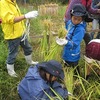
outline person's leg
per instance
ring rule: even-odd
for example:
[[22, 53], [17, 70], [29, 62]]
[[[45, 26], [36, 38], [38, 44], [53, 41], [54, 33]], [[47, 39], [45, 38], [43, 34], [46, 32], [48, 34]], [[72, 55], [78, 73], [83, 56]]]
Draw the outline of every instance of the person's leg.
[[[100, 39], [100, 33], [99, 31], [96, 37], [98, 39]], [[99, 30], [100, 28], [100, 18], [98, 21], [99, 25]]]
[[32, 48], [29, 43], [27, 39], [25, 39], [25, 40], [20, 42], [21, 47], [23, 48], [26, 61], [28, 64], [37, 64], [39, 62], [34, 62], [32, 59], [32, 54], [31, 56], [32, 52]]
[[[92, 30], [93, 30], [97, 29], [98, 21], [97, 19], [94, 19], [92, 23]], [[95, 32], [91, 32], [93, 33], [90, 33], [91, 37], [92, 40], [94, 37]]]
[[85, 33], [84, 38], [83, 37], [85, 44], [86, 45], [92, 40], [90, 34], [89, 33]]
[[6, 63], [7, 63], [7, 67], [8, 73], [10, 76], [17, 77], [17, 75], [14, 70], [14, 63], [18, 52], [18, 48], [20, 43], [20, 38], [11, 40], [6, 41], [8, 42], [8, 47], [9, 51]]
[[[77, 73], [80, 74], [80, 70], [79, 70], [78, 61], [74, 62], [65, 61], [65, 64], [67, 67], [72, 67], [75, 68], [74, 72], [76, 76]], [[76, 67], [76, 68], [75, 68]]]

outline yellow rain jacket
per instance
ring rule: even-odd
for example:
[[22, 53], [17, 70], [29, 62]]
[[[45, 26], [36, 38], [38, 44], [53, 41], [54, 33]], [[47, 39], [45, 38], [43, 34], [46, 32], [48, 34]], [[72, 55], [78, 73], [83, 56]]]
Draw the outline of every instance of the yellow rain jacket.
[[24, 34], [25, 26], [24, 27], [24, 22], [22, 21], [15, 23], [14, 22], [14, 18], [22, 15], [21, 14], [21, 13], [16, 3], [16, 1], [12, 2], [11, 0], [1, 0], [0, 3], [0, 17], [2, 20], [2, 24], [1, 24], [3, 32], [4, 32], [4, 38], [8, 40], [9, 39], [14, 39], [20, 37]]

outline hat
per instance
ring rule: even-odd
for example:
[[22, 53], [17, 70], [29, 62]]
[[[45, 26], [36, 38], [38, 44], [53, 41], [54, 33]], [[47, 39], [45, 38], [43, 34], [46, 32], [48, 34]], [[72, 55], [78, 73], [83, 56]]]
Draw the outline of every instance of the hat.
[[81, 4], [75, 4], [73, 7], [72, 11], [71, 9], [71, 14], [75, 16], [86, 16], [87, 14], [86, 8]]
[[39, 64], [38, 63], [39, 68], [42, 68], [50, 74], [54, 76], [58, 77], [62, 79], [64, 78], [64, 73], [62, 69], [62, 65], [58, 62], [55, 60], [51, 60], [47, 62], [43, 62]]

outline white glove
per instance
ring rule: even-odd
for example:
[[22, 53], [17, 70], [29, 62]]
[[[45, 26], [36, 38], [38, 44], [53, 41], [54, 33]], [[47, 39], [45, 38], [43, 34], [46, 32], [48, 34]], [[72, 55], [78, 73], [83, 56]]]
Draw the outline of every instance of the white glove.
[[100, 6], [100, 2], [96, 5], [99, 6]]
[[56, 43], [59, 45], [66, 45], [68, 42], [68, 40], [60, 38], [57, 37], [56, 39]]
[[29, 12], [24, 15], [26, 19], [35, 18], [38, 16], [38, 11], [32, 11], [30, 12]]

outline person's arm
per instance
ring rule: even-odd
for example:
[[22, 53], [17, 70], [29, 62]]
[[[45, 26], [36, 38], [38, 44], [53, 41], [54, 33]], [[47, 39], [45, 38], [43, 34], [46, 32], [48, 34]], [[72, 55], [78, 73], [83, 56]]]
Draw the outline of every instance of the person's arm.
[[95, 8], [95, 10], [92, 6], [92, 0], [87, 0], [89, 1], [83, 0], [82, 0], [82, 4], [86, 7], [87, 11], [92, 14], [96, 14], [100, 13], [100, 9]]
[[31, 11], [29, 12], [24, 15], [17, 17], [14, 18], [14, 23], [21, 21], [24, 19], [28, 19], [35, 18], [38, 16], [38, 11]]
[[97, 10], [100, 6], [100, 2], [98, 3], [94, 0], [92, 0], [92, 6], [95, 10], [96, 7]]
[[64, 46], [68, 46], [66, 47], [70, 49], [75, 48], [79, 45], [80, 45], [81, 42], [83, 38], [85, 33], [85, 29], [81, 27], [78, 27], [78, 25], [74, 32], [74, 35], [72, 36], [70, 36], [70, 33], [68, 34], [66, 38], [69, 40], [67, 44], [67, 45]]
[[69, 0], [68, 6], [66, 8], [64, 19], [65, 23], [69, 20], [71, 19], [70, 11], [75, 3], [74, 4], [74, 0]]
[[100, 13], [100, 9], [92, 7], [95, 5], [95, 4], [91, 2], [90, 5], [89, 4], [87, 8], [88, 12], [89, 12], [93, 14], [97, 14]]
[[92, 0], [91, 6], [94, 8], [98, 8], [94, 6], [96, 6], [95, 1], [96, 0]]
[[14, 23], [20, 22], [21, 21], [25, 19], [25, 16], [23, 15], [19, 17], [15, 17], [14, 19]]
[[67, 97], [68, 96], [68, 92], [66, 88], [62, 87], [61, 84], [56, 81], [55, 81], [53, 85], [52, 89], [54, 89], [54, 91], [58, 93], [61, 97], [62, 96], [63, 99]]
[[99, 8], [100, 6], [100, 1], [99, 4], [98, 2], [96, 6]]

